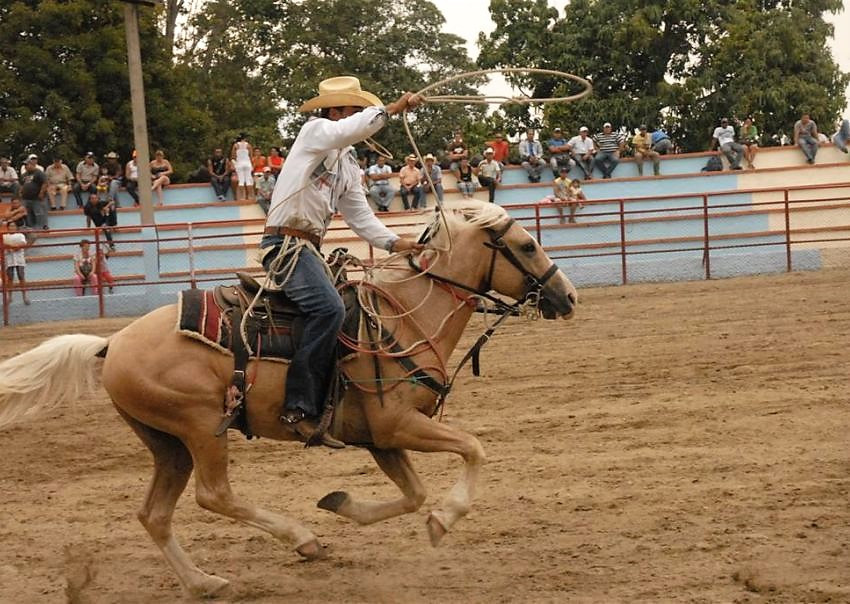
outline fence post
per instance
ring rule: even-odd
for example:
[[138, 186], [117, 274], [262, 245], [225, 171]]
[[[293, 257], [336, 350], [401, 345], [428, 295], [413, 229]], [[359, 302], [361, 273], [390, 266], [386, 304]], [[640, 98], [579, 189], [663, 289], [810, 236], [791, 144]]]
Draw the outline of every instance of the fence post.
[[626, 250], [626, 235], [624, 209], [624, 200], [620, 198], [619, 203], [620, 238], [621, 258], [621, 266], [622, 284], [624, 285], [628, 283]]
[[5, 255], [5, 243], [4, 239], [5, 231], [0, 236], [0, 269], [2, 269], [2, 275], [0, 275], [0, 283], [2, 283], [2, 302], [3, 326], [9, 326], [9, 301], [11, 297], [9, 290], [9, 285], [7, 281], [7, 271]]
[[541, 228], [540, 205], [536, 203], [534, 207], [535, 215], [535, 226], [538, 245], [539, 243], [542, 247], [542, 232]]
[[187, 225], [187, 237], [189, 260], [190, 286], [192, 290], [197, 288], [195, 269], [192, 225], [190, 221]]
[[705, 279], [711, 279], [710, 250], [710, 240], [709, 217], [708, 194], [702, 194], [703, 202], [704, 239], [703, 262], [705, 269]]
[[786, 250], [786, 268], [787, 272], [792, 272], [792, 255], [791, 250], [790, 227], [790, 212], [789, 191], [787, 187], [784, 191], [784, 206], [785, 228]]
[[94, 240], [95, 276], [97, 280], [96, 293], [98, 297], [99, 317], [102, 318], [105, 316], [103, 289], [103, 281], [101, 267], [101, 260], [102, 256], [100, 246], [100, 240], [101, 228], [97, 226], [94, 230]]

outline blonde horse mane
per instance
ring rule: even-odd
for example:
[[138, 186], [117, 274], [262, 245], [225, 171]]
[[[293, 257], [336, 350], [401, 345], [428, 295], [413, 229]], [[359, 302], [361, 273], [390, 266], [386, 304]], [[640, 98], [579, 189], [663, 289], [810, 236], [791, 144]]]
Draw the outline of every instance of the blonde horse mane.
[[444, 202], [434, 219], [425, 229], [429, 239], [437, 235], [442, 224], [462, 228], [470, 228], [483, 229], [495, 227], [507, 219], [508, 215], [505, 209], [495, 204], [471, 199]]

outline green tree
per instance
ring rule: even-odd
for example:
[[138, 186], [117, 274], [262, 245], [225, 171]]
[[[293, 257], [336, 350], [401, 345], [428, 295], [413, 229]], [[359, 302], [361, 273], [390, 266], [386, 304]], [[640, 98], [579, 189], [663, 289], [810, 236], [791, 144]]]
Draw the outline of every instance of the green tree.
[[[279, 0], [213, 0], [188, 23], [193, 35], [184, 45], [184, 61], [194, 65], [203, 65], [213, 57], [231, 57], [245, 62], [270, 91], [266, 102], [278, 104], [283, 113], [284, 130], [292, 136], [305, 118], [296, 112], [301, 103], [315, 95], [318, 82], [325, 78], [340, 75], [356, 75], [364, 88], [373, 92], [388, 103], [404, 91], [415, 91], [448, 75], [474, 68], [459, 37], [440, 32], [444, 17], [431, 2], [408, 3], [402, 0], [388, 0], [378, 9], [370, 0], [305, 0], [298, 2]], [[470, 109], [458, 105], [432, 104], [424, 107], [411, 117], [411, 127], [423, 153], [441, 148], [454, 127], [466, 128], [484, 112], [480, 106]], [[402, 128], [387, 128], [376, 137], [399, 158], [411, 150]], [[457, 83], [439, 92], [468, 94], [475, 89], [468, 83]]]
[[[787, 129], [805, 108], [824, 124], [834, 121], [843, 105], [847, 78], [824, 49], [833, 29], [822, 18], [824, 12], [840, 10], [839, 0], [805, 0], [797, 2], [774, 0], [684, 0], [677, 2], [626, 0], [574, 0], [566, 6], [562, 18], [542, 0], [491, 0], [490, 11], [497, 28], [488, 36], [480, 36], [479, 66], [486, 68], [517, 65], [563, 70], [588, 78], [595, 84], [592, 96], [574, 104], [552, 104], [545, 107], [545, 122], [573, 129], [582, 124], [598, 128], [605, 120], [631, 129], [643, 122], [664, 125], [686, 150], [703, 150], [709, 142], [711, 128], [721, 115], [736, 116], [755, 114], [766, 137]], [[513, 80], [518, 84], [533, 87], [536, 97], [564, 91], [563, 83], [551, 78], [532, 80], [527, 77]]]

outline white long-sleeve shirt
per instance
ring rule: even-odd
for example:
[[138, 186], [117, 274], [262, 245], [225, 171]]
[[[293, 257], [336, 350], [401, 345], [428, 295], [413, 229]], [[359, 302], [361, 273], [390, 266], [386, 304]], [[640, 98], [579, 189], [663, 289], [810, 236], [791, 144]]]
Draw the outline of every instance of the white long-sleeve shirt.
[[277, 179], [277, 183], [273, 192], [266, 224], [271, 227], [283, 226], [308, 232], [323, 238], [335, 211], [339, 211], [350, 228], [359, 236], [374, 246], [383, 249], [399, 238], [378, 219], [369, 206], [360, 182], [360, 169], [353, 154], [352, 145], [379, 131], [386, 123], [388, 115], [383, 107], [367, 107], [360, 112], [336, 121], [320, 118], [311, 119], [301, 129]]

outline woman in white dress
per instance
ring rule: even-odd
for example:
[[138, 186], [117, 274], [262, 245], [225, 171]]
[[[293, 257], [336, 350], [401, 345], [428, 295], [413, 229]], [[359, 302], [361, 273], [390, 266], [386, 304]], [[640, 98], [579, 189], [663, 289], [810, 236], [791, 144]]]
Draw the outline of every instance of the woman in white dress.
[[231, 156], [234, 161], [234, 166], [237, 179], [236, 194], [236, 200], [239, 201], [247, 199], [253, 201], [255, 197], [254, 190], [252, 155], [253, 151], [252, 145], [245, 140], [245, 134], [240, 134], [233, 146], [231, 152]]

